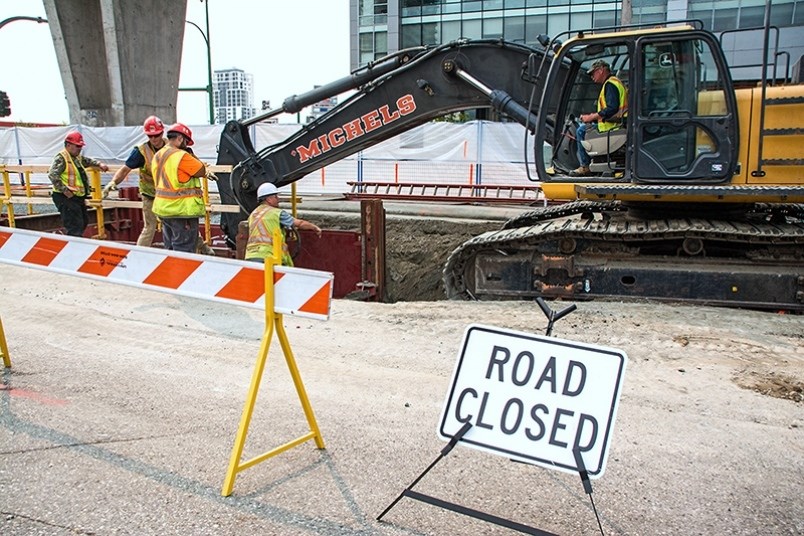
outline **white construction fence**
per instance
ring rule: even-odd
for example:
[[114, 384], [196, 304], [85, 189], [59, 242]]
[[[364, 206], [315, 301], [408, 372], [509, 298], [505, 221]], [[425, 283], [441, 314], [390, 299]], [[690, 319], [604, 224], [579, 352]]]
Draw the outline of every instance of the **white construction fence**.
[[[356, 181], [399, 183], [407, 182], [448, 184], [503, 185], [535, 186], [528, 179], [525, 164], [527, 158], [531, 179], [536, 179], [531, 135], [526, 138], [524, 128], [517, 124], [482, 121], [473, 121], [465, 123], [430, 122], [307, 175], [296, 183], [299, 195], [339, 195], [351, 191], [347, 183]], [[123, 164], [134, 146], [143, 142], [145, 138], [140, 126], [99, 128], [80, 125], [57, 127], [20, 127], [0, 128], [0, 165], [49, 165], [55, 154], [62, 149], [65, 135], [72, 130], [80, 130], [87, 144], [82, 153], [111, 165]], [[214, 164], [217, 159], [217, 147], [223, 125], [192, 126], [195, 154], [203, 161]], [[259, 149], [282, 142], [299, 129], [297, 124], [260, 124], [251, 125], [249, 133], [254, 147]], [[48, 184], [47, 176], [32, 174], [32, 184]], [[136, 185], [136, 176], [128, 179], [128, 185]]]

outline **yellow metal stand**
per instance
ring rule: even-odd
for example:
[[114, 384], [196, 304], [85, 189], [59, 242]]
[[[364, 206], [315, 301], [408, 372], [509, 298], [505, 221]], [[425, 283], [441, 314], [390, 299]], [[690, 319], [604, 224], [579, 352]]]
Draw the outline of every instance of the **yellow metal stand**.
[[92, 238], [97, 238], [102, 240], [106, 239], [104, 216], [102, 201], [102, 196], [101, 177], [100, 170], [95, 168], [88, 169], [91, 188], [91, 196], [89, 197], [88, 204], [96, 210], [96, 221], [98, 232], [99, 233]]
[[3, 199], [2, 206], [6, 208], [9, 222], [9, 227], [15, 228], [15, 217], [13, 203], [10, 201], [11, 197], [11, 190], [9, 174], [5, 166], [0, 166], [0, 173], [2, 173], [3, 181], [3, 190], [4, 194]]
[[[296, 364], [283, 324], [283, 315], [274, 312], [274, 266], [281, 264], [281, 236], [275, 232], [273, 239], [273, 258], [265, 258], [265, 328], [246, 401], [243, 411], [222, 490], [222, 496], [231, 496], [236, 476], [239, 472], [303, 443], [311, 439], [315, 440], [317, 448], [324, 450], [325, 446]], [[274, 330], [275, 330], [310, 429], [308, 433], [247, 461], [241, 462], [244, 445], [256, 401]]]
[[2, 319], [0, 319], [0, 356], [2, 356], [3, 362], [6, 368], [10, 368], [12, 366], [3, 328], [2, 323]]

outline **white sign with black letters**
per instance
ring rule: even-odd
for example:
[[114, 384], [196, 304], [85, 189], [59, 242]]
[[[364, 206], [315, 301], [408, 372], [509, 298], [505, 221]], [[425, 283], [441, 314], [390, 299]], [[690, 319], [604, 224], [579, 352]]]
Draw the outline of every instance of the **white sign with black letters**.
[[488, 326], [474, 324], [467, 327], [443, 410], [438, 432], [442, 439], [449, 440], [467, 421], [473, 426], [459, 442], [468, 446], [528, 463], [570, 472], [579, 471], [572, 450], [578, 447], [590, 478], [598, 478], [603, 475], [627, 361], [626, 353], [615, 349]]

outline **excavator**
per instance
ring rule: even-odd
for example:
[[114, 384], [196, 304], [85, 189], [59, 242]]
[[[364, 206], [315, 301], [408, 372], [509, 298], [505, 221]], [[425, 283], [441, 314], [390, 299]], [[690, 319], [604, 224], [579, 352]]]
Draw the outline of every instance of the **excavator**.
[[[459, 40], [442, 45], [401, 50], [316, 90], [286, 99], [281, 108], [249, 120], [228, 122], [220, 138], [218, 164], [234, 166], [230, 174], [220, 176], [218, 184], [223, 202], [240, 204], [241, 214], [224, 214], [221, 227], [233, 242], [238, 224], [257, 205], [256, 190], [263, 181], [285, 186], [324, 166], [440, 116], [463, 110], [492, 109], [502, 118], [521, 124], [534, 149], [523, 174], [540, 185], [549, 202], [505, 223], [502, 229], [471, 238], [450, 254], [442, 274], [448, 298], [485, 300], [550, 298], [576, 300], [602, 298], [663, 300], [771, 310], [804, 311], [804, 128], [804, 86], [770, 81], [764, 64], [759, 85], [736, 88], [718, 38], [695, 21], [571, 31], [554, 37], [540, 36], [538, 48], [500, 40]], [[627, 111], [618, 127], [582, 141], [592, 159], [589, 176], [573, 176], [578, 165], [576, 130], [581, 114], [595, 112], [600, 88], [586, 74], [592, 64], [603, 59], [627, 90]], [[249, 125], [280, 113], [295, 113], [308, 105], [348, 90], [355, 92], [334, 108], [278, 144], [255, 151], [248, 134]], [[550, 146], [548, 162], [542, 146]]]

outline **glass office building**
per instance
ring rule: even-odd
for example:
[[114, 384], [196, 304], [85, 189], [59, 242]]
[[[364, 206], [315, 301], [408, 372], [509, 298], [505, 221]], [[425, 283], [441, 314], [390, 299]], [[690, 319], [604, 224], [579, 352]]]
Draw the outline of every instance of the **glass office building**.
[[[441, 44], [461, 37], [474, 39], [497, 38], [536, 46], [538, 34], [547, 34], [551, 37], [568, 30], [610, 27], [620, 23], [621, 1], [591, 0], [350, 0], [351, 20], [351, 64], [352, 70], [398, 50], [414, 46]], [[653, 23], [689, 19], [700, 19], [706, 28], [722, 35], [723, 47], [733, 66], [740, 65], [734, 72], [735, 79], [756, 79], [760, 77], [757, 65], [762, 61], [763, 31], [741, 33], [738, 38], [733, 30], [760, 27], [764, 24], [765, 0], [632, 0], [632, 23]], [[778, 43], [780, 77], [801, 68], [801, 58], [804, 53], [804, 0], [773, 0], [771, 24], [779, 29], [771, 33], [771, 47]]]

